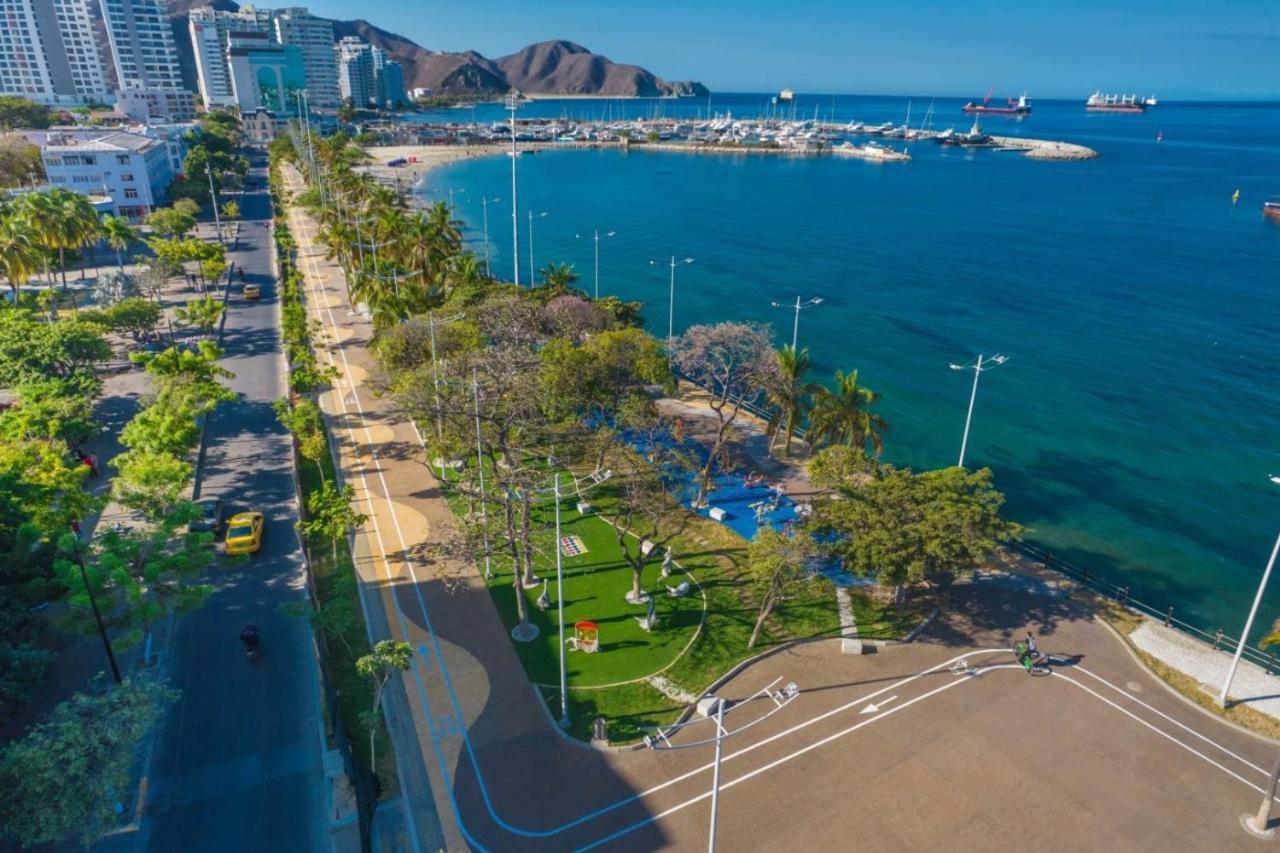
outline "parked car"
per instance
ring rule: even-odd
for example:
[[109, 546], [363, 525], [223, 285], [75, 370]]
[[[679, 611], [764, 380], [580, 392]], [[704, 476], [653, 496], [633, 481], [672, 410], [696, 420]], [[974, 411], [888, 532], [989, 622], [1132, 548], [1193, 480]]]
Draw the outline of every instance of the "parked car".
[[261, 298], [261, 287], [257, 284], [245, 284], [243, 287], [243, 294], [246, 299], [256, 300]]
[[220, 498], [204, 498], [195, 502], [196, 506], [200, 509], [200, 515], [189, 524], [190, 531], [213, 532], [216, 538], [223, 530], [223, 506]]
[[395, 158], [387, 162], [388, 167], [399, 167], [407, 165], [407, 161], [405, 158], [401, 157], [399, 158]]

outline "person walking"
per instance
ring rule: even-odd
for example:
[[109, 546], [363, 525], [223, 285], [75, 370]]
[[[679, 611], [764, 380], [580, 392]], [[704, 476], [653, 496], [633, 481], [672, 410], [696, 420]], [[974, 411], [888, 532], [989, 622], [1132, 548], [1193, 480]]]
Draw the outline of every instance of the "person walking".
[[91, 478], [97, 479], [99, 475], [99, 470], [96, 455], [92, 454], [87, 454], [83, 460], [84, 462], [89, 468]]

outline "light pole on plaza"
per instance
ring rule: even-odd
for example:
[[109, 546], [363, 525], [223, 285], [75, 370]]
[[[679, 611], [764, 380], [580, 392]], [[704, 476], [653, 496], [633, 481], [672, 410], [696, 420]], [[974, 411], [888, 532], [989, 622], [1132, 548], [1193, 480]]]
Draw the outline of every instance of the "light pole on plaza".
[[801, 297], [797, 296], [794, 304], [788, 303], [771, 302], [772, 307], [777, 308], [794, 308], [793, 333], [793, 337], [791, 345], [793, 352], [796, 351], [798, 336], [798, 324], [801, 310], [805, 308], [822, 304], [825, 300], [821, 297], [815, 297], [802, 302]]
[[519, 108], [520, 94], [512, 92], [505, 97], [505, 108], [510, 111], [511, 157], [512, 197], [513, 251], [513, 282], [518, 288], [519, 284], [519, 263], [520, 259], [519, 242], [517, 184], [517, 158], [515, 113]]
[[[599, 301], [600, 283], [600, 233], [597, 227], [594, 231], [594, 299]], [[610, 231], [605, 234], [606, 238], [611, 238], [616, 235], [617, 231]]]
[[[674, 308], [675, 274], [677, 263], [676, 257], [673, 254], [670, 259], [669, 311], [668, 314], [668, 328], [667, 343], [668, 353], [670, 353], [674, 336]], [[692, 257], [684, 257], [680, 263], [691, 264], [696, 260]], [[650, 265], [656, 265], [658, 261], [650, 260]]]
[[[485, 253], [485, 259], [486, 277], [492, 278], [490, 263], [491, 251], [489, 240], [487, 206], [490, 200], [487, 196], [482, 198], [483, 220], [483, 230]], [[494, 203], [500, 202], [501, 198], [493, 198]]]
[[[1263, 574], [1256, 594], [1238, 643], [1230, 666], [1218, 697], [1219, 706], [1226, 707], [1230, 687], [1235, 675], [1270, 576], [1280, 552], [1280, 536], [1278, 536]], [[1271, 482], [1280, 484], [1280, 476], [1270, 476]]]
[[535, 282], [534, 242], [533, 240], [535, 215], [538, 219], [549, 215], [544, 211], [536, 214], [532, 211], [528, 211], [529, 247], [529, 286], [534, 288]]
[[957, 371], [974, 370], [974, 379], [967, 413], [958, 463], [958, 467], [963, 468], [967, 445], [978, 386], [979, 379], [982, 372], [1003, 364], [1008, 360], [1007, 356], [999, 354], [985, 358], [980, 353], [975, 362], [968, 364], [949, 364], [950, 368]]

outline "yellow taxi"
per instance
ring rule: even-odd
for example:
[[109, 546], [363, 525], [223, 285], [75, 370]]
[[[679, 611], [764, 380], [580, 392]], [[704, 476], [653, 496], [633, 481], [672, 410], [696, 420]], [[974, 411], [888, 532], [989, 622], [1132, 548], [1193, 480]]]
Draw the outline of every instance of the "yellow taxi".
[[227, 523], [224, 541], [226, 553], [230, 555], [249, 554], [259, 551], [262, 544], [264, 521], [263, 513], [257, 512], [244, 512], [234, 515]]
[[243, 294], [246, 299], [256, 300], [261, 298], [261, 287], [257, 284], [245, 284], [243, 287]]

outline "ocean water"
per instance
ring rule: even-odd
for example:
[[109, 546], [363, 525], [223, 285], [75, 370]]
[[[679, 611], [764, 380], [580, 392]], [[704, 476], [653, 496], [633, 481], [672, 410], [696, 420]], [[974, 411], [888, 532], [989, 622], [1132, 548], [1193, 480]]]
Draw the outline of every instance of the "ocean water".
[[[982, 375], [966, 463], [993, 468], [1011, 515], [1053, 552], [1133, 589], [1133, 596], [1203, 627], [1237, 634], [1280, 526], [1280, 487], [1267, 481], [1280, 465], [1280, 226], [1261, 217], [1262, 201], [1280, 193], [1280, 104], [1165, 104], [1138, 116], [1086, 114], [1081, 102], [1034, 102], [1027, 120], [987, 119], [988, 132], [1081, 142], [1102, 152], [1096, 161], [1064, 163], [1030, 161], [1016, 154], [913, 144], [910, 164], [874, 164], [851, 159], [604, 151], [547, 152], [520, 158], [521, 279], [528, 282], [528, 211], [534, 211], [534, 264], [574, 263], [588, 292], [594, 288], [592, 230], [617, 233], [600, 241], [600, 292], [643, 301], [651, 330], [665, 335], [670, 257], [695, 259], [676, 270], [675, 326], [739, 319], [772, 322], [779, 344], [790, 341], [793, 314], [770, 303], [820, 296], [826, 301], [801, 313], [799, 343], [811, 350], [818, 378], [856, 367], [863, 382], [883, 394], [887, 460], [921, 469], [956, 463], [972, 377], [947, 365], [1001, 352], [1009, 362]], [[501, 156], [461, 162], [429, 174], [423, 195], [454, 200], [473, 247], [483, 255], [481, 198], [489, 197], [490, 250], [495, 273], [511, 276], [510, 159]], [[772, 109], [767, 95], [713, 96], [712, 100], [540, 101], [520, 114], [575, 117], [732, 114], [751, 118]], [[876, 123], [903, 119], [909, 98], [799, 96], [795, 114]], [[933, 127], [969, 127], [959, 99], [934, 102]], [[1279, 578], [1260, 615], [1259, 630], [1280, 614]], [[500, 105], [476, 106], [478, 120], [502, 119]], [[913, 97], [913, 125], [922, 119], [930, 99]], [[470, 120], [473, 110], [445, 110], [433, 117]]]

